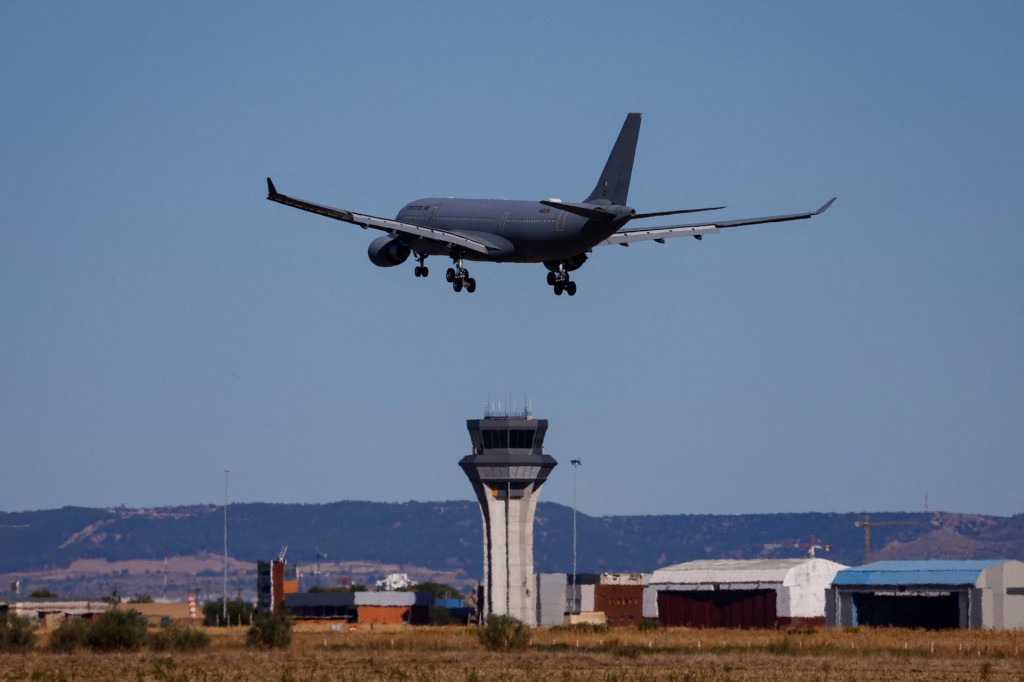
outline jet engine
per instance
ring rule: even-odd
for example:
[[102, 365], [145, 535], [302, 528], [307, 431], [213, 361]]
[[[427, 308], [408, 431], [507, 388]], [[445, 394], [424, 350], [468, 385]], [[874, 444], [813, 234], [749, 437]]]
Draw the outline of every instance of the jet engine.
[[564, 261], [565, 271], [573, 271], [579, 268], [585, 263], [588, 258], [587, 253], [580, 253], [560, 261], [556, 260], [545, 261], [544, 264], [547, 269], [553, 272], [558, 272], [560, 264]]
[[380, 267], [391, 267], [399, 265], [406, 261], [410, 255], [410, 248], [398, 238], [387, 236], [381, 236], [370, 243], [368, 249], [368, 256], [372, 263]]

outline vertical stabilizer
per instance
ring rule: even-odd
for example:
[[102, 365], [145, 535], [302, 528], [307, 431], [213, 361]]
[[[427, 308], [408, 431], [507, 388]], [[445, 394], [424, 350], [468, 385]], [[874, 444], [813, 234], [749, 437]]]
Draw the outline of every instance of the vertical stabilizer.
[[603, 171], [594, 190], [589, 197], [585, 199], [585, 203], [626, 205], [627, 200], [636, 146], [642, 117], [642, 113], [629, 113], [624, 123]]

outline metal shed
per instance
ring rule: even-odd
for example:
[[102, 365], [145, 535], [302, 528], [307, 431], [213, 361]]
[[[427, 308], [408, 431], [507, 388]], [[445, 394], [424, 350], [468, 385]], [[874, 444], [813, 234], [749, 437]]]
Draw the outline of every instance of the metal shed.
[[762, 627], [822, 625], [825, 621], [825, 593], [833, 578], [844, 565], [818, 558], [800, 559], [728, 560], [701, 560], [670, 566], [654, 572], [644, 593], [644, 617], [660, 619], [665, 625], [701, 627]]
[[827, 621], [830, 626], [869, 626], [921, 627], [931, 629], [979, 628], [1011, 629], [1024, 627], [1024, 562], [1009, 560], [930, 560], [926, 561], [882, 561], [840, 571], [835, 578], [827, 599]]

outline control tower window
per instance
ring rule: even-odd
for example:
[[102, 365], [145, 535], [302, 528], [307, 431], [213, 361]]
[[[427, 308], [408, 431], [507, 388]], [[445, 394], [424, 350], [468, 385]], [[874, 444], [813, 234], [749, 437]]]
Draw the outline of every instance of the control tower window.
[[528, 430], [514, 430], [509, 432], [510, 440], [510, 447], [525, 449], [533, 449], [534, 431]]
[[523, 449], [533, 449], [535, 440], [535, 431], [531, 430], [483, 430], [481, 433], [483, 449], [504, 449], [508, 448]]

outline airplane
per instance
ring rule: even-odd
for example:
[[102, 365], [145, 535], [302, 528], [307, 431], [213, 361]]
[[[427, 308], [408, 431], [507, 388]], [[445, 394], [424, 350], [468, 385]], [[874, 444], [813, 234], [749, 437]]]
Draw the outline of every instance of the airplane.
[[835, 197], [813, 212], [755, 218], [623, 230], [629, 221], [662, 216], [718, 210], [725, 206], [640, 213], [626, 205], [642, 113], [628, 114], [593, 192], [581, 202], [567, 202], [554, 198], [538, 201], [444, 198], [420, 198], [402, 207], [394, 219], [380, 218], [316, 204], [278, 193], [271, 178], [267, 177], [268, 200], [363, 227], [385, 231], [367, 247], [371, 263], [384, 268], [400, 265], [413, 255], [418, 264], [414, 270], [415, 277], [426, 277], [429, 272], [424, 260], [429, 256], [445, 256], [454, 261], [445, 276], [455, 291], [475, 292], [476, 280], [470, 276], [464, 261], [531, 263], [542, 263], [548, 269], [547, 282], [556, 294], [576, 295], [577, 283], [569, 276], [586, 262], [594, 247], [650, 240], [663, 244], [666, 238], [689, 236], [699, 239], [729, 227], [806, 219], [823, 213], [833, 204]]

